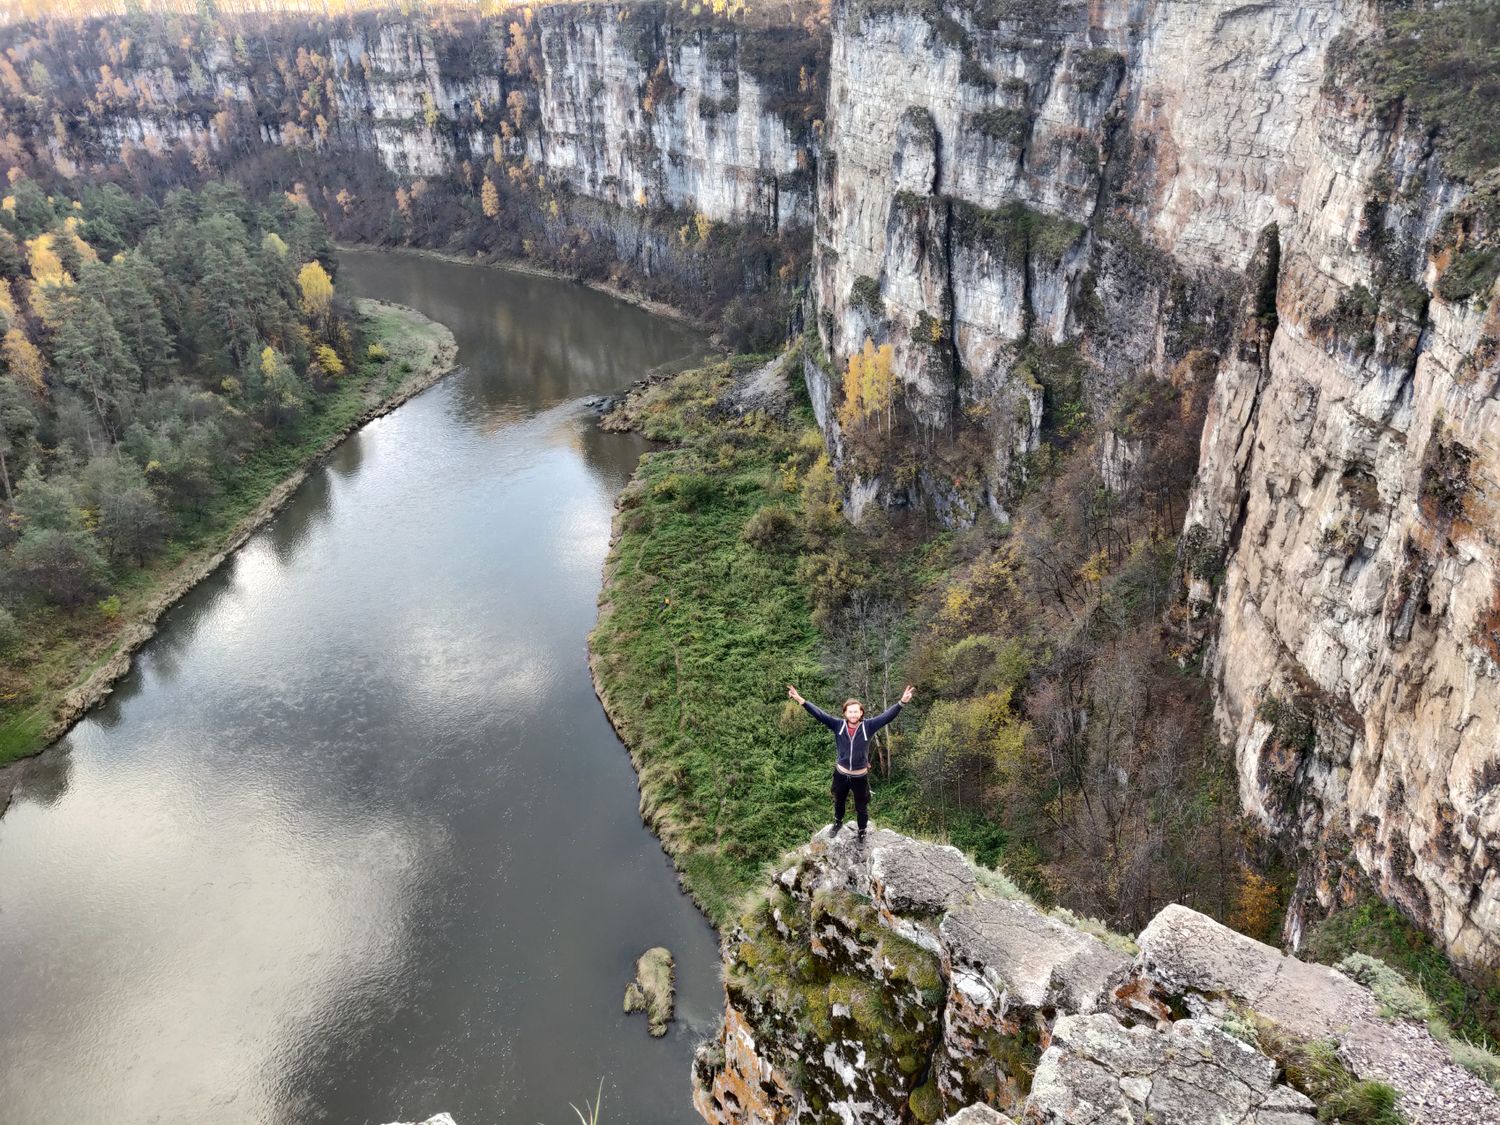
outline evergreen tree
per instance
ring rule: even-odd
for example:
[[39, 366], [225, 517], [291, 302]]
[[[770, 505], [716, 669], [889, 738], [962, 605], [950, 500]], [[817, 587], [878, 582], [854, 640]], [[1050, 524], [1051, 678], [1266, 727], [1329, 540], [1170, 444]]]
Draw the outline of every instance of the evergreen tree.
[[67, 293], [62, 303], [54, 348], [54, 356], [59, 376], [64, 384], [84, 395], [90, 402], [111, 442], [115, 438], [120, 396], [131, 385], [139, 382], [141, 373], [120, 335], [103, 300], [85, 289]]

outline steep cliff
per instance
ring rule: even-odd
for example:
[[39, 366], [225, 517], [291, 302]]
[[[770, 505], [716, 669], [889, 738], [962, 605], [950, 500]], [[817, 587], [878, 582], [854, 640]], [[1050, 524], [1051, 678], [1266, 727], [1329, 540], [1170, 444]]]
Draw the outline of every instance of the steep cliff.
[[[1118, 490], [1140, 460], [1140, 438], [1119, 425], [1121, 397], [1144, 382], [1206, 369], [1214, 387], [1183, 547], [1215, 688], [1218, 724], [1237, 755], [1243, 804], [1266, 825], [1312, 850], [1287, 935], [1298, 941], [1303, 906], [1341, 901], [1348, 856], [1461, 957], [1479, 962], [1500, 956], [1500, 885], [1493, 860], [1500, 835], [1496, 539], [1497, 307], [1483, 210], [1443, 163], [1430, 122], [1364, 95], [1351, 41], [1376, 33], [1382, 16], [1375, 4], [1274, 2], [896, 3], [845, 0], [836, 8], [814, 256], [821, 360], [807, 363], [808, 383], [856, 516], [867, 502], [934, 506], [949, 522], [966, 522], [987, 507], [1002, 517], [1029, 477], [1029, 457], [1071, 411], [1085, 415], [1103, 485]], [[910, 435], [905, 444], [862, 439], [858, 420], [842, 413], [838, 371], [866, 340], [890, 346], [890, 366]], [[1479, 276], [1478, 284], [1442, 284], [1448, 269]]]
[[[1460, 1067], [1420, 1023], [1384, 1016], [1378, 997], [1340, 972], [1295, 961], [1183, 907], [1169, 907], [1133, 942], [1036, 909], [993, 873], [972, 868], [956, 850], [877, 830], [865, 844], [824, 831], [796, 853], [724, 941], [726, 1016], [718, 1035], [700, 1049], [695, 1064], [695, 1106], [714, 1125], [816, 1121], [993, 1123], [1011, 1120], [1040, 1123], [1148, 1120], [1169, 1125], [1225, 1120], [1283, 1125], [1336, 1117], [1345, 1099], [1395, 1096], [1408, 1121], [1479, 1123], [1500, 1116], [1500, 1095]], [[1310, 1050], [1326, 1061], [1317, 1080], [1298, 1063]]]
[[[131, 144], [161, 146], [178, 141], [214, 148], [234, 143], [235, 115], [252, 108], [262, 141], [310, 151], [372, 151], [392, 172], [411, 177], [443, 176], [501, 150], [519, 154], [580, 196], [625, 206], [665, 205], [699, 211], [712, 220], [758, 220], [774, 228], [812, 222], [807, 122], [797, 115], [821, 60], [817, 39], [798, 29], [750, 29], [653, 5], [559, 5], [495, 19], [382, 15], [340, 21], [275, 23], [259, 36], [238, 25], [197, 25], [185, 41], [114, 40], [112, 25], [99, 25], [96, 49], [103, 80], [82, 72], [79, 83], [89, 110], [69, 125], [86, 155], [109, 160]], [[54, 67], [72, 69], [66, 60], [38, 51]], [[789, 65], [791, 84], [805, 87], [789, 96], [782, 80]], [[59, 155], [71, 155], [65, 136], [52, 141]]]

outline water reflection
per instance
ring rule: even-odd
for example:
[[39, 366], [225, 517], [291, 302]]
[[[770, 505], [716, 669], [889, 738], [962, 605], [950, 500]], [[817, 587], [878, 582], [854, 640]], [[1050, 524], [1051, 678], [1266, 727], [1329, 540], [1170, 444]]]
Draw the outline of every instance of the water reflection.
[[[692, 1122], [685, 1080], [692, 1044], [718, 1010], [715, 942], [637, 817], [634, 774], [594, 700], [584, 659], [614, 497], [643, 443], [597, 432], [577, 396], [613, 389], [696, 348], [686, 331], [570, 284], [414, 258], [351, 254], [339, 284], [418, 306], [454, 325], [468, 370], [371, 426], [317, 470], [279, 518], [173, 611], [114, 696], [69, 736], [70, 752], [41, 762], [0, 826], [0, 1117], [29, 1122], [383, 1122], [450, 1110], [463, 1125], [560, 1120], [603, 1076], [611, 1125]], [[663, 1043], [623, 1016], [619, 1000], [635, 955], [663, 943], [678, 955], [680, 1023]]]

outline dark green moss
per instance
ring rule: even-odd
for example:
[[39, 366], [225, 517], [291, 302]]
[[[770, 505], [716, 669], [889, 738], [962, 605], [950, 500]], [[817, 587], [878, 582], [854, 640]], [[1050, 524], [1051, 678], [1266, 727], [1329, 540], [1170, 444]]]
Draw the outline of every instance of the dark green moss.
[[1460, 302], [1474, 296], [1487, 294], [1500, 274], [1500, 248], [1484, 248], [1465, 251], [1457, 256], [1443, 273], [1438, 284], [1438, 293], [1445, 301]]
[[1032, 117], [1029, 111], [1021, 108], [999, 108], [986, 110], [973, 114], [970, 120], [975, 130], [985, 136], [1006, 144], [1021, 145], [1030, 133]]

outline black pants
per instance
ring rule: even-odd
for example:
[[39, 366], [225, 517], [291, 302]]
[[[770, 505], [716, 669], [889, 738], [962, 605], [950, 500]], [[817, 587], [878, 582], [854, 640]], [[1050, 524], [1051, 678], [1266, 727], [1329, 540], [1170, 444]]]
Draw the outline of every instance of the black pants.
[[868, 774], [859, 776], [851, 776], [835, 769], [832, 784], [832, 792], [835, 808], [835, 823], [842, 824], [845, 814], [847, 796], [852, 792], [854, 796], [858, 826], [862, 832], [866, 827], [868, 820], [868, 810], [870, 791]]

